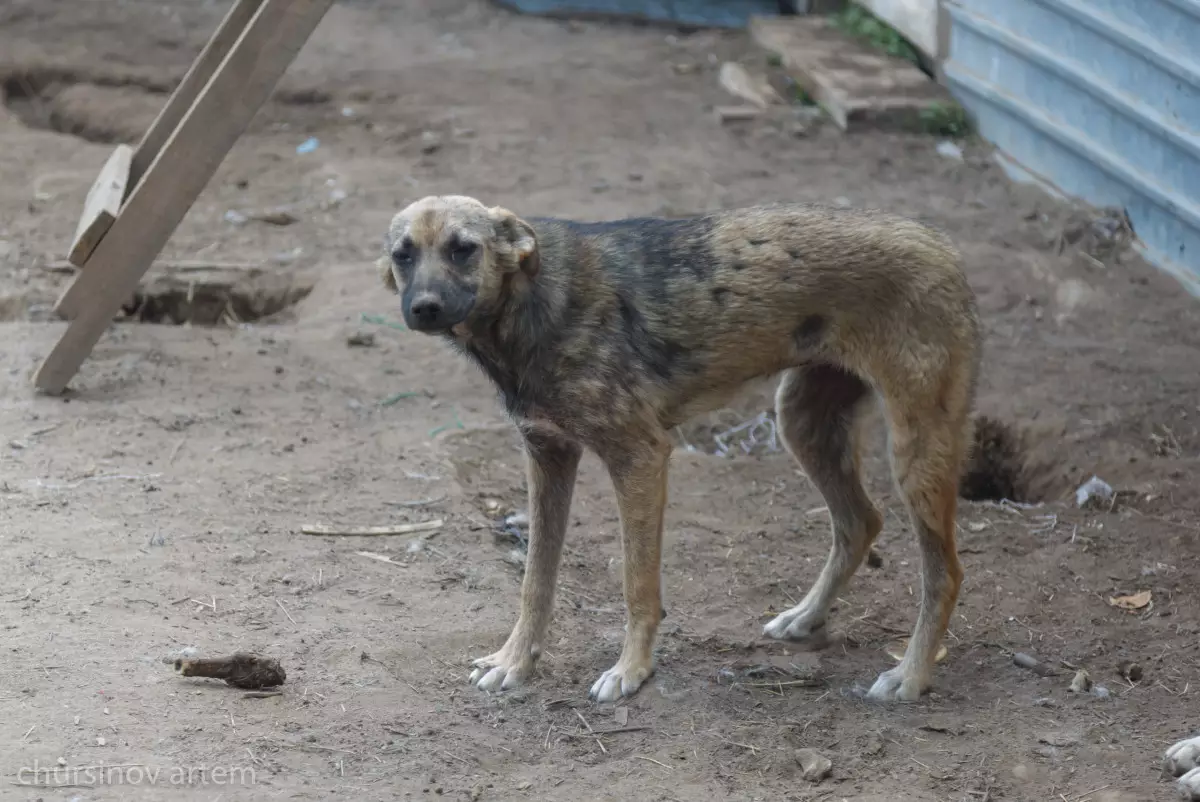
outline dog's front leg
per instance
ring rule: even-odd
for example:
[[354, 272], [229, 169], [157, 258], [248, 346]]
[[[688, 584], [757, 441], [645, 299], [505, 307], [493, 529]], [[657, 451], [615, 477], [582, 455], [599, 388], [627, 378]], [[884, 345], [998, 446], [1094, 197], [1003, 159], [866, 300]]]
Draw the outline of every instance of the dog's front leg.
[[664, 438], [638, 442], [629, 452], [604, 456], [616, 491], [621, 522], [624, 570], [624, 591], [627, 608], [627, 624], [623, 648], [616, 664], [600, 676], [590, 689], [590, 696], [600, 702], [610, 702], [635, 693], [654, 670], [653, 649], [662, 612], [660, 578], [662, 536], [670, 449], [669, 441]]
[[553, 609], [557, 575], [581, 450], [578, 444], [535, 430], [526, 433], [525, 444], [529, 498], [530, 528], [526, 568], [522, 586], [520, 612], [517, 623], [504, 646], [496, 653], [474, 660], [470, 681], [482, 690], [497, 691], [518, 686], [531, 675], [542, 650]]

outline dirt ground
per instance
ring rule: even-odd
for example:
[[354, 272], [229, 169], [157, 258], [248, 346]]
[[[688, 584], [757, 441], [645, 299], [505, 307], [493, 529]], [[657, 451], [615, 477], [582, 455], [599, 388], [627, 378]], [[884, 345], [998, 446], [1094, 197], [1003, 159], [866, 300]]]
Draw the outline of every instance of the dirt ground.
[[[478, 0], [338, 3], [168, 245], [163, 259], [266, 265], [265, 281], [298, 304], [251, 323], [252, 302], [212, 326], [115, 322], [63, 399], [34, 396], [29, 377], [64, 329], [49, 308], [70, 277], [53, 268], [65, 255], [88, 186], [116, 141], [135, 142], [229, 4], [208, 0], [7, 0], [0, 9], [0, 51], [8, 111], [0, 110], [0, 616], [0, 798], [16, 800], [507, 799], [582, 800], [1147, 800], [1172, 798], [1158, 767], [1164, 747], [1200, 727], [1200, 370], [1200, 304], [1129, 252], [1097, 252], [1095, 216], [1008, 182], [981, 143], [964, 143], [964, 161], [938, 155], [935, 137], [796, 127], [788, 109], [754, 122], [721, 125], [711, 107], [728, 103], [715, 78], [723, 59], [765, 65], [745, 35], [522, 18]], [[963, 501], [959, 518], [966, 581], [932, 693], [916, 705], [882, 706], [860, 698], [916, 616], [917, 553], [876, 440], [869, 463], [872, 493], [888, 511], [877, 567], [862, 569], [837, 606], [828, 647], [810, 651], [759, 637], [762, 623], [806, 592], [829, 546], [821, 499], [783, 452], [711, 456], [712, 433], [763, 412], [770, 388], [752, 391], [739, 408], [689, 427], [673, 462], [664, 577], [667, 605], [655, 678], [619, 708], [587, 703], [587, 687], [616, 657], [623, 628], [617, 515], [609, 484], [595, 458], [584, 459], [549, 649], [529, 687], [492, 698], [467, 685], [467, 661], [499, 646], [515, 619], [520, 569], [494, 521], [524, 503], [522, 468], [514, 437], [483, 377], [436, 342], [397, 328], [398, 302], [378, 285], [372, 266], [390, 215], [421, 194], [468, 193], [526, 214], [605, 219], [638, 214], [673, 215], [780, 199], [873, 205], [941, 225], [961, 247], [986, 321], [987, 351], [978, 410], [1019, 432], [1027, 455], [1011, 492], [1026, 504]], [[278, 657], [288, 672], [282, 695], [254, 698], [214, 681], [175, 677], [169, 661], [181, 654], [219, 655], [238, 648]], [[354, 538], [300, 535], [302, 524], [367, 525], [443, 518], [433, 536]], [[1073, 490], [1095, 473], [1119, 492], [1098, 510], [1077, 510]], [[802, 778], [795, 751], [814, 748], [832, 761], [832, 774], [816, 785]], [[1076, 667], [1086, 669], [1108, 695], [1068, 691]], [[238, 218], [284, 207], [296, 220], [288, 226]], [[1055, 672], [1047, 677], [1013, 664], [1013, 651], [1034, 655]], [[65, 768], [122, 766], [100, 778]], [[1142, 669], [1136, 682], [1117, 671], [1128, 660]], [[1123, 609], [1108, 600], [1141, 593]]]

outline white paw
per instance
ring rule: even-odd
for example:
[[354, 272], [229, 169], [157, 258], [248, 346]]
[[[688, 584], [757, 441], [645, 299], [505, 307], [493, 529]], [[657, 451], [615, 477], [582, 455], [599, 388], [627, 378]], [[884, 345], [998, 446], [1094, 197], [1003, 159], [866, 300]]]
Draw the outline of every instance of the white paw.
[[918, 676], [907, 676], [902, 665], [881, 673], [866, 695], [872, 700], [888, 702], [893, 701], [910, 702], [919, 700], [920, 696], [930, 685], [929, 681]]
[[824, 612], [802, 603], [780, 614], [764, 626], [763, 634], [768, 637], [783, 640], [801, 640], [824, 635], [826, 616]]
[[479, 689], [489, 692], [497, 692], [518, 687], [532, 674], [536, 660], [534, 654], [527, 654], [522, 657], [512, 656], [506, 647], [491, 655], [471, 661], [474, 668], [468, 680]]
[[1200, 799], [1200, 768], [1196, 768], [1191, 770], [1179, 778], [1176, 785], [1180, 798], [1191, 802], [1195, 802]]
[[1166, 751], [1163, 763], [1163, 770], [1172, 777], [1178, 777], [1177, 788], [1181, 799], [1188, 800], [1200, 800], [1200, 735], [1175, 743]]
[[614, 702], [623, 697], [633, 696], [645, 681], [653, 672], [653, 667], [636, 668], [625, 666], [619, 663], [603, 673], [600, 677], [591, 687], [589, 694], [591, 698], [601, 703]]

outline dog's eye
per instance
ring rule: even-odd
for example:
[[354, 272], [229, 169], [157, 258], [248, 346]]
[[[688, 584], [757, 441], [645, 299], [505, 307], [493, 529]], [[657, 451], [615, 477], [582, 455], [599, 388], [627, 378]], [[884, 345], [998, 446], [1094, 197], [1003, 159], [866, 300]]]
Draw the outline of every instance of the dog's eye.
[[393, 262], [399, 267], [406, 267], [412, 264], [415, 258], [415, 249], [411, 240], [405, 239], [392, 253]]
[[470, 242], [457, 242], [451, 246], [449, 255], [452, 262], [457, 265], [464, 265], [475, 253], [478, 247], [476, 243]]

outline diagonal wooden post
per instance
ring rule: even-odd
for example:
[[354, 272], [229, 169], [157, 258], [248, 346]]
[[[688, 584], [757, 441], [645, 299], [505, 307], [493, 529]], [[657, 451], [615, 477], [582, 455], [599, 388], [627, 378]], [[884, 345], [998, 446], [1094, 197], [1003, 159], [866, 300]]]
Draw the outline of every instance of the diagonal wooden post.
[[73, 320], [34, 377], [34, 385], [43, 392], [59, 393], [67, 386], [193, 203], [332, 4], [334, 0], [262, 0], [245, 27], [140, 178], [114, 222], [59, 303]]

